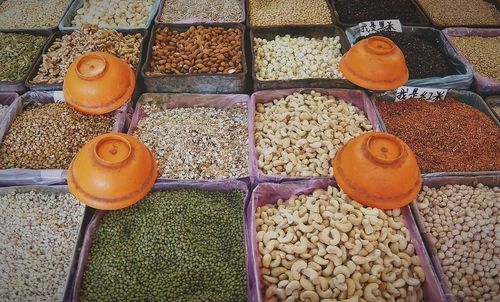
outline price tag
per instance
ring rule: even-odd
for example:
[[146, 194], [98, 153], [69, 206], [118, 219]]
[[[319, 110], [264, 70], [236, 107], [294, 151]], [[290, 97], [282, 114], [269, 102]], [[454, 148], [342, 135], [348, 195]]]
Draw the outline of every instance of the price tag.
[[393, 20], [382, 20], [363, 22], [359, 23], [358, 25], [361, 37], [362, 36], [367, 36], [374, 33], [384, 31], [389, 31], [402, 32], [402, 26], [400, 21], [396, 19], [391, 19]]
[[54, 90], [53, 95], [54, 102], [63, 102], [65, 101], [63, 91], [55, 91]]
[[424, 88], [420, 87], [400, 86], [396, 91], [396, 95], [395, 102], [411, 99], [422, 99], [428, 102], [435, 102], [441, 100], [445, 98], [448, 91], [447, 89], [442, 89]]

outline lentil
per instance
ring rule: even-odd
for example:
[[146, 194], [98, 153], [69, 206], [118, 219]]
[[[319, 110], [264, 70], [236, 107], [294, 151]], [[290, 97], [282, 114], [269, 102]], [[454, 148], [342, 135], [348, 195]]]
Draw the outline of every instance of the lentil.
[[370, 35], [371, 36], [383, 36], [390, 39], [400, 48], [404, 55], [407, 66], [409, 71], [410, 79], [415, 79], [433, 77], [444, 77], [450, 75], [457, 74], [457, 72], [444, 52], [439, 47], [438, 37], [421, 36], [409, 33], [394, 32], [381, 32]]
[[47, 83], [51, 84], [62, 83], [67, 70], [76, 58], [88, 52], [97, 51], [101, 51], [112, 54], [127, 62], [131, 68], [135, 70], [139, 67], [141, 42], [144, 38], [141, 33], [125, 35], [112, 29], [100, 29], [96, 26], [92, 25], [85, 25], [81, 28], [76, 30], [70, 34], [64, 35], [60, 38], [56, 38], [45, 54], [43, 54], [43, 61], [39, 68], [37, 75], [30, 81], [33, 83]]
[[500, 135], [500, 129], [488, 116], [476, 109], [466, 104], [450, 99], [429, 103], [423, 100], [413, 99], [395, 103], [382, 101], [377, 103], [388, 132], [399, 137], [407, 143], [415, 153], [419, 167], [424, 173], [439, 172], [480, 171], [500, 170], [500, 145], [498, 139]]
[[106, 1], [98, 0], [85, 0], [82, 7], [77, 10], [73, 20], [71, 21], [71, 25], [79, 27], [87, 23], [102, 26], [145, 27], [153, 5], [154, 0], [110, 0]]
[[332, 18], [330, 9], [326, 0], [311, 0], [307, 1], [297, 0], [276, 0], [272, 1], [264, 0], [249, 0], [248, 3], [250, 26], [267, 26], [300, 25], [309, 25], [332, 24]]
[[248, 145], [247, 108], [236, 108], [225, 110], [208, 107], [162, 109], [156, 105], [145, 104], [143, 108], [148, 116], [139, 121], [135, 135], [147, 146], [153, 150], [157, 158], [161, 177], [165, 178], [202, 179], [237, 178], [248, 176]]
[[417, 1], [425, 12], [433, 22], [442, 26], [446, 26], [469, 25], [473, 26], [490, 25], [500, 25], [500, 14], [495, 6], [494, 1], [474, 0], [417, 0]]
[[147, 75], [164, 74], [226, 74], [241, 73], [243, 69], [242, 64], [242, 57], [243, 53], [242, 40], [243, 34], [240, 29], [234, 28], [211, 27], [199, 26], [191, 26], [185, 31], [172, 30], [167, 27], [157, 29], [155, 39], [155, 44], [152, 51], [153, 59], [150, 64], [151, 70]]
[[494, 37], [464, 36], [460, 37], [451, 37], [452, 42], [453, 42], [464, 56], [472, 65], [474, 69], [483, 75], [496, 81], [500, 81], [500, 71], [498, 67], [500, 64], [500, 58], [498, 54], [500, 53], [500, 36]]
[[46, 104], [33, 104], [25, 108], [21, 114], [17, 116], [0, 145], [0, 169], [18, 168], [37, 169], [67, 169], [72, 159], [83, 145], [91, 138], [112, 131], [113, 118], [111, 114], [90, 116], [79, 113], [64, 103], [48, 103]]
[[268, 103], [260, 103], [256, 104], [255, 127], [255, 140], [258, 157], [258, 165], [261, 172], [268, 175], [309, 176], [333, 176], [333, 169], [331, 165], [331, 160], [343, 145], [352, 138], [371, 130], [372, 126], [361, 110], [341, 99], [311, 91], [310, 93], [296, 93]]
[[242, 5], [242, 1], [238, 0], [213, 0], [209, 1], [189, 0], [166, 0], [163, 6], [163, 10], [160, 18], [161, 22], [170, 23], [195, 19], [207, 21], [212, 21], [232, 23], [236, 23], [243, 22], [244, 20]]
[[72, 248], [76, 242], [85, 206], [80, 203], [69, 193], [46, 192], [34, 190], [20, 192], [14, 191], [0, 195], [0, 211], [2, 215], [0, 222], [0, 262], [2, 263], [0, 271], [0, 300], [5, 301], [62, 301], [65, 280], [72, 255]]
[[333, 37], [324, 37], [320, 39], [303, 37], [291, 38], [289, 34], [284, 36], [276, 36], [273, 40], [269, 40], [258, 38], [254, 38], [255, 66], [256, 77], [260, 80], [285, 80], [315, 78], [328, 78], [339, 79], [343, 78], [338, 66], [342, 56], [340, 40], [339, 36]]
[[244, 194], [238, 191], [226, 193], [204, 191], [191, 189], [151, 193], [142, 201], [127, 209], [106, 213], [97, 228], [92, 242], [89, 260], [84, 274], [82, 289], [80, 293], [82, 301], [112, 300], [117, 301], [133, 300], [174, 301], [247, 301], [244, 241], [242, 218]]
[[500, 210], [499, 206], [500, 196], [500, 187], [494, 187], [490, 188], [481, 184], [474, 187], [463, 185], [448, 185], [438, 188], [432, 188], [424, 187], [418, 198], [418, 207], [424, 219], [425, 230], [429, 235], [431, 241], [437, 250], [437, 254], [444, 272], [446, 281], [451, 289], [452, 293], [461, 301], [498, 301], [500, 297], [500, 264], [498, 260], [500, 256]]
[[385, 212], [376, 208], [365, 207], [358, 203], [349, 199], [346, 194], [331, 186], [327, 190], [317, 189], [308, 195], [292, 196], [287, 200], [279, 199], [276, 204], [268, 204], [262, 207], [258, 207], [255, 215], [259, 257], [258, 262], [263, 279], [265, 298], [283, 301], [295, 297], [300, 297], [300, 301], [319, 301], [320, 297], [338, 301], [394, 301], [404, 293], [407, 299], [413, 301], [424, 301], [423, 292], [421, 285], [426, 279], [414, 246], [410, 240], [410, 234], [404, 223], [400, 209]]
[[69, 2], [68, 0], [39, 0], [35, 1], [31, 0], [5, 0], [0, 5], [0, 28], [5, 29], [36, 29], [57, 27], [60, 20]]
[[383, 0], [379, 1], [363, 0], [334, 0], [333, 2], [339, 16], [340, 21], [345, 23], [352, 24], [368, 21], [394, 19], [398, 19], [403, 23], [424, 23], [425, 18], [418, 10], [417, 6], [411, 0]]

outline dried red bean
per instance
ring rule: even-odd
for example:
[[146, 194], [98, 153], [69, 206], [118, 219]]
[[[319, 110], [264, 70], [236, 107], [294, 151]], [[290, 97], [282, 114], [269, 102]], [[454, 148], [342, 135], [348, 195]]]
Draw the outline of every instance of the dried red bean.
[[377, 104], [388, 131], [404, 140], [415, 152], [420, 169], [425, 173], [435, 172], [468, 171], [487, 171], [500, 170], [500, 128], [486, 115], [480, 111], [466, 104], [450, 99], [439, 101], [435, 103], [431, 103], [421, 100], [412, 99], [401, 102], [378, 101]]

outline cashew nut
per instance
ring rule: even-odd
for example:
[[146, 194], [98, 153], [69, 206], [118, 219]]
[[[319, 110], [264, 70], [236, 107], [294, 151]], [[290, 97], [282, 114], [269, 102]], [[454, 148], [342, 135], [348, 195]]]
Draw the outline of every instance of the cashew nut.
[[292, 280], [294, 281], [289, 282], [285, 289], [285, 292], [287, 296], [291, 295], [292, 293], [292, 292], [300, 290], [301, 288], [300, 282], [296, 280]]
[[378, 289], [379, 285], [376, 283], [370, 283], [366, 285], [365, 286], [363, 292], [363, 298], [368, 302], [374, 302], [379, 300], [373, 293], [374, 290]]
[[301, 293], [300, 296], [301, 301], [310, 302], [317, 302], [319, 301], [319, 297], [317, 293], [313, 291], [309, 290], [308, 290]]

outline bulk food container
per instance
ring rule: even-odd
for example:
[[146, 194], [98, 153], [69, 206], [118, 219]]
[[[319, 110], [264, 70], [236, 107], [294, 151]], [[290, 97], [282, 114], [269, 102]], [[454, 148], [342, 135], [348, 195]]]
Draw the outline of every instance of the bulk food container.
[[356, 86], [345, 79], [315, 78], [280, 80], [261, 80], [257, 78], [256, 61], [256, 48], [255, 38], [259, 38], [268, 40], [272, 40], [278, 35], [282, 37], [289, 34], [291, 38], [302, 37], [320, 39], [324, 37], [339, 37], [339, 42], [341, 45], [341, 54], [346, 53], [350, 47], [349, 43], [342, 29], [333, 25], [318, 25], [316, 26], [305, 26], [267, 27], [251, 28], [250, 33], [252, 64], [252, 77], [254, 90], [276, 89], [295, 88], [303, 87], [308, 88], [316, 87], [319, 88], [355, 88]]
[[[145, 61], [142, 67], [141, 74], [143, 78], [146, 92], [163, 92], [186, 93], [241, 93], [245, 91], [247, 70], [245, 51], [245, 27], [241, 24], [200, 24], [196, 23], [191, 25], [167, 24], [162, 23], [160, 24], [155, 24], [152, 29]], [[200, 25], [208, 28], [212, 27], [233, 28], [238, 29], [242, 32], [241, 45], [242, 54], [241, 58], [242, 70], [240, 73], [214, 73], [216, 74], [204, 73], [193, 74], [185, 73], [177, 74], [173, 73], [149, 74], [152, 70], [151, 64], [153, 60], [153, 48], [156, 44], [156, 32], [165, 28], [176, 31], [185, 32], [192, 26], [197, 26]], [[164, 53], [172, 55], [165, 50]]]
[[[66, 182], [66, 169], [39, 169], [17, 168], [10, 168], [8, 169], [0, 169], [0, 186], [24, 185], [35, 184], [43, 185], [60, 184]], [[0, 122], [0, 148], [12, 125], [28, 106], [43, 106], [47, 104], [58, 103], [68, 106], [64, 101], [62, 91], [48, 92], [39, 92], [31, 91], [24, 94], [16, 99], [2, 118]], [[113, 117], [112, 132], [123, 132], [128, 122], [128, 115], [131, 111], [131, 104], [128, 102], [116, 111], [110, 113]], [[21, 139], [42, 140], [41, 136], [29, 138], [19, 138]], [[31, 121], [30, 127], [39, 127], [36, 121]], [[68, 137], [63, 140], [77, 140], [77, 137]], [[77, 125], [78, 120], [75, 120], [73, 126]], [[48, 160], [41, 158], [42, 154], [40, 154], [40, 160]], [[3, 158], [5, 154], [0, 154]], [[42, 127], [48, 127], [46, 124]]]
[[[58, 17], [56, 22], [50, 26], [48, 26], [41, 28], [36, 27], [24, 28], [12, 28], [10, 27], [4, 29], [8, 30], [22, 30], [20, 31], [29, 30], [43, 30], [56, 31], [58, 28], [58, 26], [62, 20], [64, 16], [68, 10], [73, 0], [68, 0], [66, 5], [65, 6], [64, 10], [61, 11], [60, 17]], [[0, 9], [4, 2], [15, 2], [15, 7], [20, 8], [18, 7], [26, 4], [19, 5], [19, 1], [15, 0], [0, 0]], [[21, 13], [28, 15], [33, 15], [38, 13], [41, 8], [36, 11], [24, 11]], [[38, 2], [43, 3], [43, 2], [47, 3], [51, 3], [51, 1], [35, 1]], [[22, 1], [29, 4], [27, 5], [31, 5], [33, 3], [30, 1]], [[53, 10], [54, 8], [52, 5], [51, 9]], [[12, 12], [8, 12], [6, 13], [10, 13]], [[2, 15], [0, 15], [1, 19]], [[30, 18], [32, 17], [27, 17]]]
[[[242, 210], [241, 214], [242, 232], [241, 237], [243, 242], [241, 242], [245, 256], [244, 263], [246, 275], [246, 294], [248, 297], [248, 301], [255, 301], [254, 297], [257, 290], [257, 284], [252, 274], [253, 266], [252, 260], [246, 237], [248, 233], [247, 228], [245, 214], [244, 212], [250, 199], [250, 193], [247, 186], [244, 182], [232, 180], [234, 181], [184, 181], [165, 183], [156, 183], [150, 195], [161, 192], [174, 194], [176, 192], [187, 195], [191, 191], [199, 191], [203, 194], [210, 192], [222, 192], [226, 193], [235, 192], [241, 192], [244, 197], [241, 201]], [[75, 248], [75, 256], [78, 260], [78, 265], [75, 272], [73, 271], [75, 278], [71, 281], [71, 286], [67, 288], [66, 294], [70, 294], [72, 298], [67, 301], [79, 301], [83, 287], [84, 277], [88, 267], [90, 259], [92, 259], [92, 251], [94, 244], [94, 239], [101, 226], [102, 221], [112, 214], [121, 215], [132, 209], [128, 208], [117, 211], [96, 211], [92, 218], [83, 238], [79, 238]], [[189, 252], [189, 250], [196, 250], [196, 247], [190, 249], [184, 245], [178, 248], [179, 251]], [[205, 235], [212, 240], [220, 240], [212, 233]], [[196, 295], [201, 288], [194, 289], [188, 294]], [[128, 282], [132, 276], [123, 276], [124, 284]], [[160, 293], [155, 289], [150, 289], [150, 294], [152, 295]], [[169, 223], [167, 217], [161, 216], [165, 224]], [[132, 207], [141, 207], [141, 201]], [[206, 272], [210, 272], [211, 267], [205, 267]], [[123, 229], [116, 229], [119, 234]], [[126, 257], [133, 258], [132, 253]], [[123, 251], [114, 249], [118, 253]], [[178, 212], [172, 214], [179, 215]], [[113, 287], [117, 284], [113, 282]], [[180, 253], [178, 256], [183, 257]], [[161, 276], [158, 280], [160, 283]], [[179, 260], [181, 264], [183, 260]]]
[[[275, 204], [280, 198], [285, 201], [293, 196], [308, 195], [312, 195], [313, 191], [317, 189], [321, 189], [325, 190], [330, 186], [337, 187], [334, 179], [324, 180], [309, 180], [297, 181], [279, 184], [266, 183], [260, 184], [254, 189], [249, 206], [246, 211], [247, 231], [247, 244], [253, 266], [250, 272], [253, 276], [249, 278], [257, 281], [257, 290], [254, 301], [265, 301], [264, 295], [265, 289], [262, 276], [259, 265], [262, 262], [257, 241], [256, 223], [255, 214], [258, 208], [271, 204]], [[432, 263], [411, 213], [409, 206], [401, 208], [401, 214], [404, 220], [404, 225], [408, 229], [411, 241], [413, 245], [421, 267], [425, 275], [425, 280], [422, 286], [424, 301], [446, 301], [443, 293], [438, 283], [438, 278], [432, 266]], [[295, 225], [293, 213], [289, 213], [289, 223], [284, 225]]]
[[[416, 78], [410, 78], [408, 82], [404, 85], [408, 86], [453, 89], [468, 89], [472, 83], [473, 72], [471, 68], [448, 42], [441, 32], [433, 28], [429, 27], [402, 26], [402, 32], [414, 35], [423, 39], [432, 44], [437, 43], [434, 46], [444, 54], [444, 56], [454, 69], [455, 74], [442, 77]], [[357, 25], [346, 29], [346, 35], [351, 45], [355, 44], [357, 39], [360, 38], [359, 26]]]
[[[170, 8], [166, 2], [168, 0], [161, 0], [158, 12], [155, 19], [155, 23], [160, 23], [183, 24], [189, 24], [196, 23], [200, 24], [221, 23], [232, 23], [221, 20], [217, 20], [215, 19], [213, 20], [189, 15], [188, 13], [177, 21], [167, 22], [162, 21], [162, 16], [164, 11], [168, 12], [169, 8]], [[234, 2], [238, 1], [242, 12], [242, 19], [239, 23], [245, 23], [246, 13], [245, 0], [234, 0]], [[206, 5], [210, 5], [210, 3], [205, 1]]]

